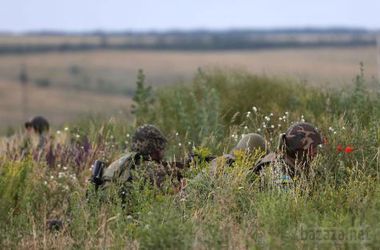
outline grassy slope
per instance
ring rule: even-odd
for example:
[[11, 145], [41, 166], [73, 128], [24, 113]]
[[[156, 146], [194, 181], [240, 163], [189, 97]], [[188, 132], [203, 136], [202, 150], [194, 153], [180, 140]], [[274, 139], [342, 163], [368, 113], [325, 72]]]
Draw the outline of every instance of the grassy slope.
[[[149, 121], [159, 125], [168, 137], [170, 142], [167, 157], [183, 157], [195, 144], [212, 153], [228, 152], [240, 135], [249, 131], [258, 131], [265, 135], [274, 150], [278, 134], [293, 122], [305, 119], [317, 125], [328, 140], [314, 164], [310, 180], [299, 180], [291, 192], [259, 191], [258, 183], [249, 181], [249, 168], [257, 158], [239, 160], [234, 168], [226, 169], [224, 173], [213, 179], [201, 170], [208, 167], [205, 163], [187, 172], [189, 183], [184, 194], [174, 194], [146, 186], [142, 189], [137, 183], [131, 194], [132, 205], [124, 212], [118, 204], [99, 204], [95, 201], [87, 202], [85, 196], [90, 163], [96, 158], [115, 159], [129, 143], [134, 127], [123, 120], [113, 119], [105, 121], [88, 118], [54, 134], [56, 144], [61, 144], [61, 150], [53, 149], [55, 162], [49, 168], [44, 161], [38, 163], [31, 159], [18, 160], [18, 150], [22, 135], [1, 139], [0, 178], [0, 221], [2, 225], [0, 233], [0, 244], [4, 246], [62, 248], [88, 248], [99, 247], [156, 249], [261, 248], [298, 248], [315, 247], [360, 249], [364, 247], [376, 248], [380, 245], [379, 238], [380, 185], [379, 181], [380, 153], [379, 100], [368, 95], [365, 88], [365, 79], [361, 76], [357, 79], [356, 90], [336, 93], [323, 93], [316, 89], [282, 82], [276, 79], [243, 74], [198, 72], [192, 85], [163, 90], [156, 94], [156, 104], [146, 113], [138, 117], [139, 122]], [[47, 218], [60, 218], [64, 220], [64, 231], [51, 234], [45, 226]], [[340, 143], [343, 147], [350, 145], [355, 149], [352, 153], [337, 152], [337, 147]], [[85, 142], [89, 138], [92, 147], [88, 153], [81, 147]], [[327, 238], [316, 240], [318, 229]], [[252, 106], [259, 108], [256, 113]]]

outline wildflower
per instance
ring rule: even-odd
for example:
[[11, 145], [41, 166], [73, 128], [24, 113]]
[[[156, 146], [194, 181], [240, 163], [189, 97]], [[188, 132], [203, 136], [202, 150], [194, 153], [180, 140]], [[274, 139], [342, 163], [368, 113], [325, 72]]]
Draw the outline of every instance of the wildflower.
[[51, 174], [50, 179], [54, 179], [54, 175], [53, 177]]
[[68, 131], [69, 129], [70, 128], [66, 127], [65, 126], [64, 131]]
[[240, 190], [244, 188], [245, 187], [240, 186], [239, 188], [238, 186], [238, 190]]
[[343, 152], [343, 148], [341, 144], [340, 143], [337, 147], [337, 151], [339, 152]]
[[175, 135], [178, 136], [179, 134], [177, 131]]
[[128, 132], [126, 136], [128, 139], [130, 136], [130, 134]]
[[81, 136], [78, 134], [76, 134], [76, 138], [79, 138]]
[[347, 129], [343, 126], [342, 129], [343, 130]]
[[65, 175], [65, 173], [61, 172], [58, 173], [58, 178], [63, 178]]
[[289, 113], [287, 110], [285, 113], [286, 116], [290, 114]]
[[62, 133], [60, 132], [62, 131], [58, 130], [56, 132], [58, 135]]
[[181, 147], [183, 145], [180, 143], [178, 143], [178, 146]]
[[247, 130], [248, 128], [248, 126], [245, 126], [244, 129]]
[[271, 125], [271, 127], [273, 130], [275, 126], [273, 125]]
[[47, 185], [48, 184], [47, 181], [44, 181], [44, 185]]
[[281, 122], [283, 118], [281, 117], [279, 117], [279, 119]]
[[334, 136], [337, 132], [335, 131], [333, 132]]
[[345, 148], [345, 153], [352, 153], [354, 149], [352, 148], [354, 147], [348, 146]]
[[281, 126], [281, 124], [278, 124], [279, 129]]
[[329, 127], [328, 130], [332, 132], [335, 130], [331, 127]]
[[251, 113], [252, 112], [248, 111], [246, 117], [249, 118]]
[[272, 113], [271, 112], [269, 116], [271, 117], [275, 114]]
[[67, 167], [63, 167], [63, 170], [67, 171], [65, 170], [69, 169]]
[[133, 218], [130, 214], [129, 216], [128, 214], [127, 219], [132, 220]]
[[261, 132], [261, 129], [259, 128], [258, 127], [257, 132]]
[[191, 142], [189, 140], [188, 145], [191, 145]]
[[266, 116], [263, 118], [268, 121], [270, 121], [270, 117]]
[[257, 112], [257, 108], [254, 106], [253, 105], [252, 110], [255, 112]]
[[266, 128], [266, 124], [263, 124], [263, 128]]

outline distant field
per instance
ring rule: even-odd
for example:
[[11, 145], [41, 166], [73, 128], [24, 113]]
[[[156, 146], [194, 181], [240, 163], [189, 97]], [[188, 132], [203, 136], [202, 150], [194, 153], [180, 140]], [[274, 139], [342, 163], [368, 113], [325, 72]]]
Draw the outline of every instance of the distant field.
[[15, 124], [21, 121], [19, 74], [22, 64], [26, 66], [31, 85], [31, 113], [38, 113], [45, 114], [56, 123], [75, 118], [81, 113], [90, 111], [101, 112], [117, 111], [120, 107], [130, 107], [130, 100], [135, 84], [137, 70], [141, 68], [145, 71], [148, 83], [154, 86], [167, 85], [179, 82], [189, 82], [199, 67], [211, 69], [235, 70], [305, 81], [315, 86], [345, 86], [351, 84], [353, 77], [358, 73], [360, 61], [364, 63], [367, 78], [377, 77], [376, 47], [358, 47], [352, 48], [291, 49], [251, 51], [221, 51], [199, 52], [163, 51], [114, 51], [110, 50], [74, 53], [54, 53], [0, 56], [0, 113], [1, 127]]

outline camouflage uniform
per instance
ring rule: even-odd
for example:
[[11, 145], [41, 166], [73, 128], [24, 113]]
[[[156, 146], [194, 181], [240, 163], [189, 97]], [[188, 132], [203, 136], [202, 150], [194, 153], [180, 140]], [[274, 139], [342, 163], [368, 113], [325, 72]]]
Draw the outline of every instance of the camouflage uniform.
[[120, 158], [109, 165], [104, 171], [102, 178], [102, 182], [100, 186], [100, 189], [104, 190], [115, 184], [119, 188], [118, 192], [124, 202], [128, 193], [128, 190], [133, 180], [134, 180], [140, 177], [144, 180], [160, 187], [164, 181], [165, 178], [168, 174], [167, 170], [161, 162], [163, 152], [167, 143], [166, 139], [160, 131], [154, 125], [143, 125], [137, 129], [136, 133], [132, 136], [131, 152], [127, 153]]
[[237, 154], [241, 154], [242, 153], [248, 156], [250, 154], [256, 152], [263, 154], [268, 153], [266, 141], [261, 135], [254, 133], [250, 133], [243, 136], [236, 146], [231, 150], [231, 153], [218, 157], [211, 162], [210, 171], [211, 175], [215, 175], [218, 171], [219, 168], [227, 166], [232, 166], [236, 159]]
[[291, 186], [295, 178], [308, 173], [310, 163], [317, 153], [317, 147], [323, 143], [323, 138], [316, 128], [312, 124], [301, 122], [303, 123], [296, 123], [289, 128], [285, 134], [281, 134], [279, 140], [278, 152], [268, 154], [257, 163], [253, 169], [253, 172], [260, 175], [263, 186], [271, 185], [270, 186], [286, 187]]
[[41, 116], [36, 116], [29, 120], [30, 121], [25, 122], [25, 128], [28, 129], [33, 129], [33, 130], [39, 137], [39, 141], [37, 145], [37, 149], [43, 149], [46, 144], [47, 140], [46, 139], [46, 134], [49, 130], [50, 125], [46, 118], [45, 118]]
[[21, 149], [21, 154], [23, 158], [26, 155], [31, 152], [32, 145], [34, 145], [34, 150], [36, 150], [37, 158], [40, 159], [41, 157], [42, 152], [47, 144], [48, 140], [47, 139], [47, 135], [50, 127], [49, 123], [46, 118], [45, 118], [41, 116], [36, 116], [31, 119], [24, 124], [26, 130], [31, 130], [35, 133], [34, 134], [38, 136], [38, 142], [34, 143], [32, 142], [32, 138], [28, 136], [29, 137], [25, 138]]
[[154, 160], [158, 162], [162, 159], [152, 159], [154, 154], [155, 154], [159, 151], [164, 151], [167, 141], [163, 135], [155, 126], [151, 125], [143, 125], [137, 129], [136, 133], [133, 135], [132, 140], [131, 151], [126, 154], [119, 159], [110, 164], [110, 165], [105, 171], [103, 177], [106, 182], [119, 181], [123, 182], [128, 181], [131, 177], [130, 169], [134, 168], [135, 166], [140, 165], [145, 161], [150, 162]]

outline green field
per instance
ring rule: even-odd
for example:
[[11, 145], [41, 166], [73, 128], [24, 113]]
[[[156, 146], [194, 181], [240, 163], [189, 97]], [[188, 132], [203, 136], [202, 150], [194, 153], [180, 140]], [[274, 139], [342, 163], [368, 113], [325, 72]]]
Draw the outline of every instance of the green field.
[[[48, 248], [67, 249], [109, 249], [309, 249], [313, 248], [332, 249], [378, 249], [380, 245], [380, 153], [380, 97], [368, 84], [374, 81], [367, 73], [374, 69], [359, 69], [352, 61], [352, 73], [346, 85], [335, 85], [331, 91], [324, 91], [318, 86], [308, 85], [277, 77], [259, 76], [249, 73], [199, 71], [191, 76], [192, 83], [161, 88], [152, 92], [154, 103], [144, 99], [137, 104], [138, 113], [131, 120], [119, 115], [107, 120], [89, 116], [51, 130], [51, 146], [38, 162], [33, 155], [21, 159], [20, 148], [25, 135], [18, 133], [0, 139], [0, 246], [4, 249]], [[193, 150], [206, 154], [219, 155], [230, 150], [245, 132], [260, 132], [267, 140], [271, 150], [276, 150], [278, 136], [291, 124], [303, 119], [316, 125], [327, 139], [310, 169], [310, 173], [306, 178], [298, 179], [290, 190], [262, 189], [249, 170], [259, 156], [239, 160], [232, 168], [225, 168], [221, 174], [213, 177], [208, 174], [209, 165], [202, 161], [185, 171], [188, 186], [180, 193], [173, 192], [170, 183], [162, 189], [136, 182], [132, 187], [127, 208], [123, 210], [116, 195], [113, 203], [105, 203], [86, 199], [91, 164], [95, 159], [114, 160], [127, 149], [136, 123], [153, 123], [163, 130], [169, 141], [166, 160], [183, 159]], [[49, 218], [63, 220], [63, 228], [59, 231], [50, 231], [45, 224]], [[352, 147], [354, 152], [340, 152], [339, 147]]]
[[146, 73], [147, 83], [155, 88], [162, 86], [169, 86], [181, 83], [187, 84], [191, 82], [194, 74], [200, 68], [214, 70], [244, 72], [286, 79], [292, 82], [301, 82], [326, 89], [352, 86], [353, 78], [359, 68], [359, 63], [364, 62], [369, 87], [376, 90], [376, 82], [369, 79], [378, 77], [377, 53], [376, 47], [328, 48], [302, 49], [250, 50], [238, 51], [204, 51], [200, 52], [192, 51], [137, 51], [125, 50], [121, 51], [111, 50], [83, 52], [52, 53], [17, 55], [0, 55], [0, 116], [2, 129], [22, 123], [27, 118], [22, 114], [21, 97], [21, 89], [19, 79], [21, 67], [26, 66], [29, 82], [29, 116], [36, 114], [42, 114], [48, 117], [55, 126], [60, 124], [78, 119], [84, 113], [90, 113], [113, 114], [130, 109], [130, 99], [134, 91], [137, 71], [141, 68]]

